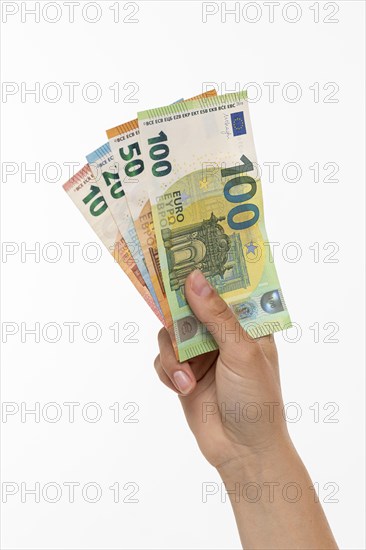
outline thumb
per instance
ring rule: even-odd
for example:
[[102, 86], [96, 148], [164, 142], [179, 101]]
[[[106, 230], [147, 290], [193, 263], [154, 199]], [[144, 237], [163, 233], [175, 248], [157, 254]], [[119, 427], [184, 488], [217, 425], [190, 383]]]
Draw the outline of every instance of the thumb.
[[200, 270], [194, 270], [187, 278], [185, 285], [185, 296], [193, 312], [200, 321], [205, 325], [216, 341], [221, 351], [229, 353], [229, 355], [233, 355], [239, 344], [243, 345], [244, 341], [249, 342], [255, 342], [242, 328], [239, 322], [225, 301], [219, 295], [216, 291], [208, 282]]

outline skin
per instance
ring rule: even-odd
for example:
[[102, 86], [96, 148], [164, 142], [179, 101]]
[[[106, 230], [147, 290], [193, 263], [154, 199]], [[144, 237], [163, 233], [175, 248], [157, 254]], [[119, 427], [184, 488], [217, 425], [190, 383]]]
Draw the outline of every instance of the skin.
[[162, 328], [158, 337], [160, 353], [153, 364], [163, 383], [178, 394], [188, 423], [204, 456], [219, 472], [230, 498], [243, 547], [247, 549], [330, 550], [338, 548], [320, 504], [311, 488], [312, 482], [290, 438], [282, 411], [283, 406], [276, 346], [272, 335], [254, 340], [241, 327], [230, 309], [206, 280], [200, 271], [196, 270], [186, 279], [185, 296], [192, 310], [200, 321], [206, 325], [218, 344], [219, 350], [202, 355], [183, 363], [177, 361], [168, 332]]

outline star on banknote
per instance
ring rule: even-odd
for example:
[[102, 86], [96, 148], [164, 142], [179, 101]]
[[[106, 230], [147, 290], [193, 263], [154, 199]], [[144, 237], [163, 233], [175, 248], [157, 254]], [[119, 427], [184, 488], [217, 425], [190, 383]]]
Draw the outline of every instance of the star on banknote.
[[248, 254], [251, 253], [255, 254], [255, 252], [258, 247], [259, 246], [254, 245], [252, 241], [251, 242], [245, 245], [247, 249], [246, 253]]

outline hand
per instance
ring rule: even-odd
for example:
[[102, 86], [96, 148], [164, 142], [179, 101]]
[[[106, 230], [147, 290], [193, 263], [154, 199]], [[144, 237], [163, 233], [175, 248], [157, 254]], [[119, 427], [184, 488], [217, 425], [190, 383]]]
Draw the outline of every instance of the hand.
[[[177, 362], [168, 332], [164, 328], [159, 334], [160, 355], [155, 359], [155, 367], [161, 380], [169, 387], [178, 392], [188, 423], [196, 438], [201, 451], [210, 463], [217, 468], [226, 487], [230, 489], [230, 497], [243, 547], [254, 549], [328, 549], [338, 549], [319, 501], [314, 499], [310, 489], [312, 482], [289, 437], [284, 418], [276, 347], [272, 336], [253, 340], [242, 328], [228, 306], [208, 283], [200, 271], [194, 271], [188, 276], [185, 287], [185, 295], [192, 310], [200, 321], [204, 323], [217, 342], [219, 350], [205, 354], [183, 363]], [[298, 491], [295, 502], [283, 497], [283, 490], [295, 484]], [[253, 501], [247, 498], [246, 487], [254, 484], [259, 491]], [[276, 489], [276, 493], [269, 493], [268, 485]]]
[[245, 459], [250, 456], [271, 452], [280, 446], [288, 447], [289, 439], [285, 421], [282, 414], [283, 407], [279, 375], [277, 352], [273, 335], [253, 340], [241, 327], [238, 321], [228, 306], [209, 284], [200, 271], [196, 270], [188, 276], [185, 287], [185, 296], [193, 312], [213, 335], [219, 347], [218, 351], [210, 352], [183, 363], [177, 362], [168, 332], [163, 328], [158, 335], [160, 354], [155, 361], [155, 368], [161, 380], [170, 388], [178, 393], [189, 425], [196, 438], [202, 453], [211, 464], [220, 470], [233, 461]]

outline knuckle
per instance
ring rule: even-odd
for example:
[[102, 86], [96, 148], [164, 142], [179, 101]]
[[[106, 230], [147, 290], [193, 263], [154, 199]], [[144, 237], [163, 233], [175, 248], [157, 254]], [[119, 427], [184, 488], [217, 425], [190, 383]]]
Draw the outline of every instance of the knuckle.
[[154, 363], [154, 367], [157, 372], [160, 369], [161, 365], [160, 354], [155, 358]]
[[164, 371], [162, 367], [158, 356], [155, 360], [154, 362], [154, 366], [159, 379], [159, 380], [165, 384], [166, 382], [166, 376]]
[[164, 371], [168, 374], [172, 373], [175, 370], [176, 366], [175, 358], [174, 358], [169, 355], [166, 355], [161, 361], [161, 366]]
[[164, 371], [162, 369], [158, 369], [157, 372], [159, 380], [163, 383], [166, 384], [166, 379], [164, 375]]

